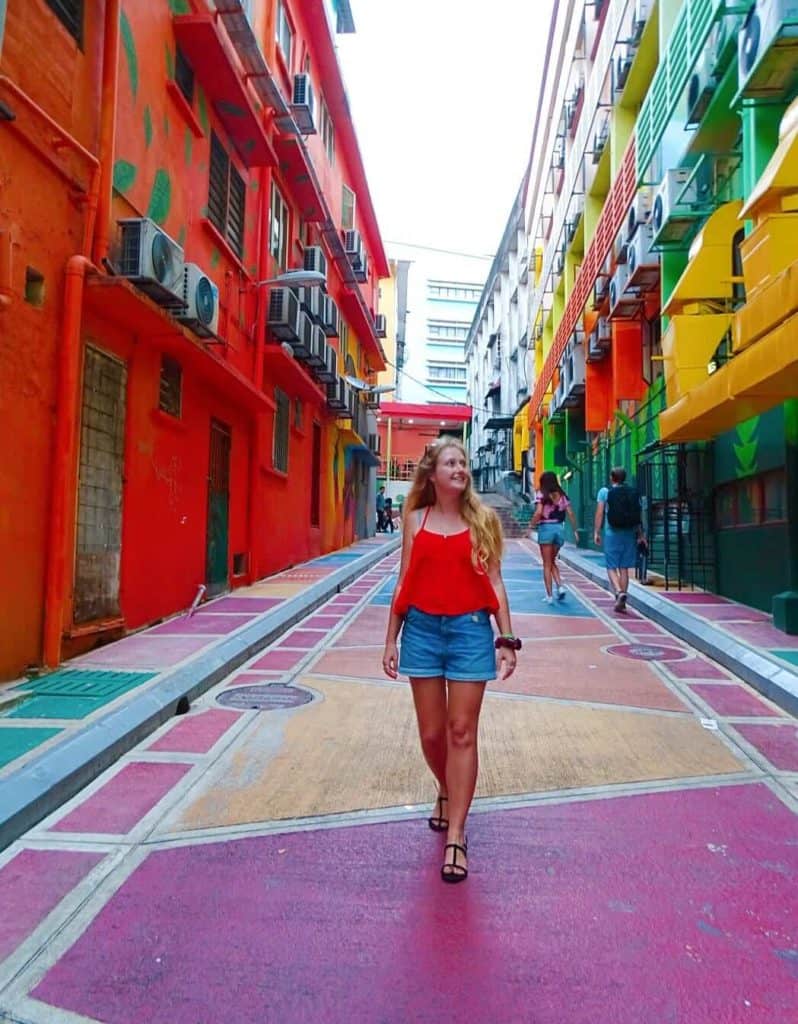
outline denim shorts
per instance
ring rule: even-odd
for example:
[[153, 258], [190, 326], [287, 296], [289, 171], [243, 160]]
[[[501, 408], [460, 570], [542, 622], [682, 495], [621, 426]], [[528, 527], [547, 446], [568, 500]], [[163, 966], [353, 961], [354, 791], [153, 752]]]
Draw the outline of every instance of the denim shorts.
[[633, 529], [623, 529], [612, 532], [605, 530], [603, 542], [606, 568], [613, 570], [634, 568], [637, 562], [637, 531]]
[[482, 610], [460, 615], [432, 615], [410, 606], [403, 624], [400, 647], [399, 672], [404, 675], [422, 678], [442, 677], [454, 681], [488, 681], [496, 678], [496, 654], [494, 646], [494, 635], [488, 611]]
[[543, 522], [538, 525], [537, 534], [539, 545], [554, 545], [559, 548], [563, 546], [565, 539], [563, 523], [549, 523]]

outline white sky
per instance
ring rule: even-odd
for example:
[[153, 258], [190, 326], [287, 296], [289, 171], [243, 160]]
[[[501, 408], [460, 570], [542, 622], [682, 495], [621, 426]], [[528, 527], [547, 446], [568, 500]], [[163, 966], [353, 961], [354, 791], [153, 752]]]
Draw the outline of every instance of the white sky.
[[357, 33], [338, 37], [339, 55], [378, 220], [385, 242], [409, 242], [476, 254], [495, 253], [528, 158], [553, 0], [351, 0]]

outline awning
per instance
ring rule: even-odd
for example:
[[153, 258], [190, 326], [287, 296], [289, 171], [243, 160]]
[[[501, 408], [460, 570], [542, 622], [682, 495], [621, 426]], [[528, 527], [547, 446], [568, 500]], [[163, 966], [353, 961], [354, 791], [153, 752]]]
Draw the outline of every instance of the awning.
[[511, 429], [514, 423], [514, 419], [513, 415], [499, 415], [490, 417], [485, 424], [485, 429], [492, 430], [507, 429]]
[[798, 192], [798, 98], [788, 108], [781, 121], [778, 146], [748, 199], [740, 214], [741, 219], [757, 219], [769, 208], [777, 208], [782, 195]]
[[711, 215], [690, 248], [688, 264], [662, 310], [662, 315], [669, 316], [682, 311], [685, 305], [699, 301], [729, 299], [733, 298], [733, 289], [731, 261], [732, 239], [741, 226], [738, 218], [742, 205], [741, 199], [722, 205]]
[[317, 224], [325, 219], [324, 209], [316, 179], [300, 139], [294, 135], [286, 134], [277, 137], [275, 145], [281, 172], [286, 180], [291, 186], [293, 195], [299, 203], [303, 220]]
[[249, 95], [243, 75], [239, 70], [235, 54], [212, 14], [174, 16], [173, 24], [176, 41], [188, 60], [243, 163], [248, 167], [277, 165], [277, 158], [261, 122], [261, 115], [257, 112]]
[[264, 365], [266, 376], [294, 397], [320, 404], [326, 403], [326, 389], [314, 379], [304, 364], [293, 355], [289, 355], [282, 347], [281, 343], [264, 343]]

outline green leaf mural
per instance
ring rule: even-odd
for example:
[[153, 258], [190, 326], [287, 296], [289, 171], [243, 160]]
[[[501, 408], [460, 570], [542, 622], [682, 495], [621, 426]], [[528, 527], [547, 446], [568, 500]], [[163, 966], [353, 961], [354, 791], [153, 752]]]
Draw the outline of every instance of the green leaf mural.
[[192, 162], [193, 144], [193, 135], [190, 129], [186, 127], [184, 138], [184, 156], [186, 165], [190, 166]]
[[207, 103], [204, 91], [201, 87], [197, 88], [197, 108], [198, 116], [203, 132], [206, 136], [209, 134], [210, 126], [207, 107]]
[[171, 181], [167, 172], [160, 168], [156, 173], [152, 188], [147, 214], [157, 224], [162, 225], [168, 216], [171, 205]]
[[757, 416], [738, 425], [736, 429], [736, 433], [740, 443], [733, 443], [733, 448], [736, 462], [735, 471], [738, 479], [753, 474], [757, 472], [759, 438], [755, 436], [761, 418]]
[[169, 80], [173, 80], [175, 75], [175, 57], [173, 51], [167, 42], [165, 45], [165, 55], [167, 79]]
[[168, 0], [169, 7], [172, 14], [191, 14], [191, 9], [188, 0]]
[[212, 250], [210, 257], [210, 263], [211, 269], [216, 269], [221, 261], [221, 254], [218, 248], [214, 247]]
[[130, 162], [123, 160], [119, 160], [114, 164], [113, 179], [113, 188], [120, 193], [124, 193], [132, 187], [135, 181], [137, 174], [137, 168]]
[[143, 113], [144, 124], [145, 144], [146, 148], [150, 147], [153, 137], [153, 124], [151, 112], [149, 106], [146, 106]]
[[135, 99], [137, 95], [138, 83], [138, 65], [136, 49], [132, 31], [128, 18], [123, 10], [120, 14], [120, 30], [121, 38], [126, 58], [132, 96]]

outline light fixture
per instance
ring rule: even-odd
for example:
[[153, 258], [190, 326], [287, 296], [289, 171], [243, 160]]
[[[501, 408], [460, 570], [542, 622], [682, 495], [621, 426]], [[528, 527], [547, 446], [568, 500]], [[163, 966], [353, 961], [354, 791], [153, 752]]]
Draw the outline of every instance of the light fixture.
[[295, 356], [294, 350], [290, 344], [290, 343], [286, 341], [281, 341], [281, 347], [282, 351], [288, 356], [293, 359]]
[[284, 285], [302, 287], [312, 287], [326, 283], [326, 275], [318, 271], [297, 268], [286, 271], [272, 278], [254, 282], [253, 286], [258, 287], [266, 285]]
[[409, 424], [413, 424], [414, 422], [414, 420], [413, 419], [409, 419], [408, 422]]

